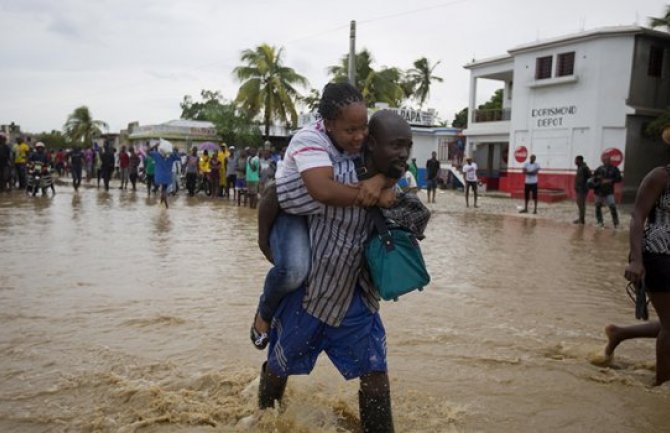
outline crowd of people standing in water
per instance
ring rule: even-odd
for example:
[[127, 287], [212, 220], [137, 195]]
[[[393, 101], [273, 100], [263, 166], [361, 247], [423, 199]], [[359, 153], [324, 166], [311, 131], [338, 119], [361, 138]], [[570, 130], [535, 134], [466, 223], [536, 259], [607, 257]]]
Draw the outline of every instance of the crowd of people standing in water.
[[[283, 156], [283, 151], [278, 152], [266, 145], [260, 149], [249, 147], [241, 149], [223, 144], [219, 146], [201, 150], [196, 145], [184, 152], [174, 146], [168, 156], [157, 148], [162, 141], [145, 143], [140, 146], [122, 146], [117, 150], [108, 142], [102, 146], [74, 147], [70, 149], [48, 150], [42, 142], [31, 144], [31, 137], [18, 137], [13, 145], [7, 142], [6, 136], [0, 134], [0, 191], [25, 190], [29, 182], [30, 168], [34, 162], [41, 162], [52, 173], [62, 179], [70, 176], [74, 190], [78, 191], [84, 181], [85, 185], [94, 182], [96, 187], [109, 191], [111, 181], [116, 178], [119, 183], [118, 190], [144, 190], [148, 196], [159, 193], [164, 201], [167, 194], [174, 194], [185, 189], [190, 197], [200, 193], [214, 197], [237, 199], [238, 193], [252, 208], [256, 206], [256, 197], [263, 189], [268, 180], [272, 179]], [[54, 195], [56, 189], [51, 185]]]

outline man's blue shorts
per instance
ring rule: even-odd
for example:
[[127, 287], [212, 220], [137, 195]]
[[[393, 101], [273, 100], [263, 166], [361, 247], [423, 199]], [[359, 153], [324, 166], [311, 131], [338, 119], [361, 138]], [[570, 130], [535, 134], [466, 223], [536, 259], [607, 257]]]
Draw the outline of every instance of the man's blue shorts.
[[328, 325], [306, 312], [301, 305], [305, 290], [301, 288], [287, 295], [282, 301], [273, 319], [268, 352], [268, 367], [273, 374], [283, 376], [309, 374], [313, 369], [319, 354], [324, 351], [345, 379], [349, 380], [371, 372], [386, 372], [386, 339], [384, 327], [378, 312], [373, 313], [366, 307], [361, 298], [360, 288], [357, 288], [350, 306], [342, 323], [337, 327]]

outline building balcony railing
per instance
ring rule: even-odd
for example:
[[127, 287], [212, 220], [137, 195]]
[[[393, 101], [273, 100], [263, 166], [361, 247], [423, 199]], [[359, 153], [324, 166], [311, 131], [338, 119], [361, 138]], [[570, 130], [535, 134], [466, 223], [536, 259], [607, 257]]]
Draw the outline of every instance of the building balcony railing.
[[472, 120], [474, 123], [481, 122], [510, 121], [511, 117], [511, 108], [503, 108], [501, 109], [479, 109], [473, 110]]

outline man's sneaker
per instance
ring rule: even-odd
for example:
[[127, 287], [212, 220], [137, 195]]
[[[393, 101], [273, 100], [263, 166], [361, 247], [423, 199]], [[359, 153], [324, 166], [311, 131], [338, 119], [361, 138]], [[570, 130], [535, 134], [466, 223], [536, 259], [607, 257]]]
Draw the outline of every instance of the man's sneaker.
[[584, 222], [578, 219], [575, 219], [573, 222], [573, 224], [584, 224]]
[[518, 212], [520, 213], [528, 213], [528, 210], [527, 209], [523, 209]]
[[616, 230], [619, 228], [619, 224], [618, 223], [613, 225], [613, 229]]
[[600, 222], [598, 224], [597, 222], [597, 226], [599, 229], [603, 229], [605, 228], [604, 223]]

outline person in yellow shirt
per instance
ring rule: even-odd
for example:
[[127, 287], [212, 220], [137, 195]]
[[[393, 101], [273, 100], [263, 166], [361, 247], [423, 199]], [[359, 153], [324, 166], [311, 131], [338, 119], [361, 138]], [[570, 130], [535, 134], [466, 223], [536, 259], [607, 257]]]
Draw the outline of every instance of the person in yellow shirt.
[[226, 164], [228, 156], [228, 151], [226, 147], [225, 142], [222, 146], [222, 150], [217, 153], [217, 158], [220, 163], [219, 167], [219, 196], [223, 196], [223, 194], [226, 184]]
[[24, 139], [17, 139], [14, 148], [15, 161], [14, 159], [16, 174], [18, 179], [20, 188], [25, 190], [26, 184], [26, 163], [28, 159], [28, 155], [30, 151], [30, 148]]
[[201, 178], [200, 189], [204, 189], [207, 194], [211, 194], [212, 188], [209, 182], [209, 175], [211, 171], [210, 166], [210, 157], [208, 151], [204, 150], [199, 160], [199, 166]]

